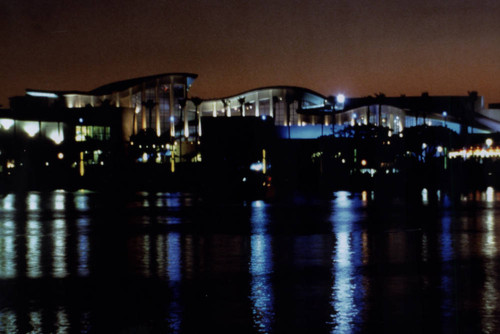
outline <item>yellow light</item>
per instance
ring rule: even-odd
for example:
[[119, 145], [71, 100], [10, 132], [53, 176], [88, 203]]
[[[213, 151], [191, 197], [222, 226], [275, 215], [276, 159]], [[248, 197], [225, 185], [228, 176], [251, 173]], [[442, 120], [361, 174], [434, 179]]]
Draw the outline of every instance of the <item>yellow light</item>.
[[363, 159], [362, 161], [361, 159], [361, 164], [362, 166], [366, 166], [367, 165], [367, 161]]
[[58, 156], [58, 159], [62, 160], [64, 158], [64, 154], [61, 152], [59, 152], [57, 156]]
[[84, 176], [84, 152], [80, 152], [80, 156], [79, 169], [80, 176]]
[[267, 171], [266, 164], [267, 166], [266, 159], [266, 150], [264, 149], [262, 150], [263, 162], [263, 174], [266, 174], [266, 169]]

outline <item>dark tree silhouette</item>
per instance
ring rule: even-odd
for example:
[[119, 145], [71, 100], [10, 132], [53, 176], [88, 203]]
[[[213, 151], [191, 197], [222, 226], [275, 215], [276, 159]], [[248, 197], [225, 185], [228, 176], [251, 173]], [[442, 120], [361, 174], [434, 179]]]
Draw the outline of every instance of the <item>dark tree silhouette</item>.
[[153, 129], [152, 122], [152, 111], [155, 106], [156, 106], [156, 102], [155, 102], [151, 99], [146, 100], [148, 101], [143, 101], [142, 104], [144, 106], [148, 109], [149, 113], [149, 123], [148, 127], [152, 129]]
[[227, 107], [229, 103], [229, 101], [225, 99], [222, 99], [221, 101], [223, 104], [224, 112], [224, 116], [228, 117], [226, 116], [228, 116], [227, 111]]
[[244, 116], [244, 109], [245, 99], [246, 101], [245, 97], [240, 97], [238, 100], [238, 101], [240, 105], [240, 116]]

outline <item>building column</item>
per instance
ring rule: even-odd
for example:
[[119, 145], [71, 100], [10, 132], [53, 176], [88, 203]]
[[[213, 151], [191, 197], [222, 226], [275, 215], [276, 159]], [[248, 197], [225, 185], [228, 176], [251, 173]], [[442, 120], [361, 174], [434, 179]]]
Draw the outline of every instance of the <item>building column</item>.
[[146, 121], [146, 108], [143, 103], [145, 103], [146, 96], [145, 87], [145, 83], [142, 84], [141, 95], [141, 107], [142, 125], [142, 129], [146, 129], [147, 126]]
[[174, 86], [172, 82], [169, 85], [169, 100], [170, 116], [169, 120], [170, 124], [170, 134], [172, 138], [175, 138], [175, 125], [174, 100]]
[[157, 136], [160, 136], [161, 134], [160, 119], [160, 104], [159, 79], [156, 80], [155, 93], [155, 112], [156, 120], [155, 118]]
[[255, 116], [258, 117], [260, 116], [259, 103], [260, 103], [259, 99], [259, 95], [257, 91], [256, 95], [255, 104]]

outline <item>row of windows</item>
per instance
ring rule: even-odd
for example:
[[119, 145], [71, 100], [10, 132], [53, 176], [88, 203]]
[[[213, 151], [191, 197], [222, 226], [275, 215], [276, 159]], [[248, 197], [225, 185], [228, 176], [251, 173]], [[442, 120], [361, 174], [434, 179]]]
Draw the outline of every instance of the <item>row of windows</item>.
[[80, 142], [91, 140], [98, 140], [102, 141], [110, 139], [110, 127], [100, 126], [76, 126], [75, 131], [75, 141]]

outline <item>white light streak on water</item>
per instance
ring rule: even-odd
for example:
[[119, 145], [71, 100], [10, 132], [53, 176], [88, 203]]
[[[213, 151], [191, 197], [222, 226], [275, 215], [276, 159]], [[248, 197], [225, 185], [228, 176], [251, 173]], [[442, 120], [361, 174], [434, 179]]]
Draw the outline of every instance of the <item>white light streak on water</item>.
[[62, 219], [57, 219], [52, 222], [52, 237], [53, 251], [52, 255], [53, 265], [52, 271], [53, 277], [58, 278], [63, 278], [67, 276], [67, 268], [66, 245], [66, 221]]
[[26, 201], [27, 201], [28, 212], [29, 211], [38, 211], [40, 208], [40, 195], [37, 193], [32, 192], [30, 193], [29, 193]]
[[485, 279], [482, 292], [482, 320], [481, 318], [482, 327], [485, 333], [496, 333], [496, 317], [499, 299], [498, 296], [498, 289], [496, 265], [498, 254], [495, 231], [495, 213], [493, 208], [488, 208], [484, 218], [484, 233], [482, 239], [482, 252], [485, 261], [484, 268]]
[[252, 201], [251, 222], [252, 235], [251, 238], [251, 257], [250, 262], [251, 288], [252, 316], [255, 330], [259, 333], [268, 333], [272, 332], [272, 326], [274, 322], [274, 295], [270, 277], [273, 271], [272, 252], [272, 238], [267, 232], [269, 220], [266, 210], [267, 208], [263, 201]]
[[41, 334], [43, 333], [42, 324], [42, 315], [40, 311], [34, 311], [29, 313], [30, 325], [31, 325], [33, 329], [28, 333], [32, 334]]
[[17, 270], [16, 267], [16, 241], [14, 221], [7, 220], [0, 223], [0, 278], [5, 279], [15, 278]]
[[335, 243], [332, 254], [332, 271], [333, 281], [332, 292], [330, 301], [333, 309], [330, 317], [331, 333], [351, 333], [356, 326], [357, 318], [361, 313], [363, 305], [364, 288], [362, 284], [362, 277], [355, 275], [355, 268], [363, 263], [363, 237], [360, 231], [356, 231], [356, 224], [360, 214], [360, 209], [364, 203], [358, 199], [350, 198], [350, 193], [343, 191], [335, 193], [336, 197], [332, 203], [332, 215], [331, 220]]
[[63, 192], [55, 192], [53, 195], [53, 210], [56, 211], [64, 211], [65, 209], [65, 202], [66, 194]]
[[42, 277], [41, 258], [41, 246], [42, 242], [41, 225], [40, 221], [34, 220], [29, 220], [26, 227], [27, 237], [26, 242], [27, 252], [26, 256], [27, 266], [27, 276], [30, 278], [37, 278]]
[[18, 330], [17, 323], [17, 319], [16, 315], [13, 311], [9, 310], [0, 310], [0, 333], [4, 333], [15, 334], [20, 333]]

